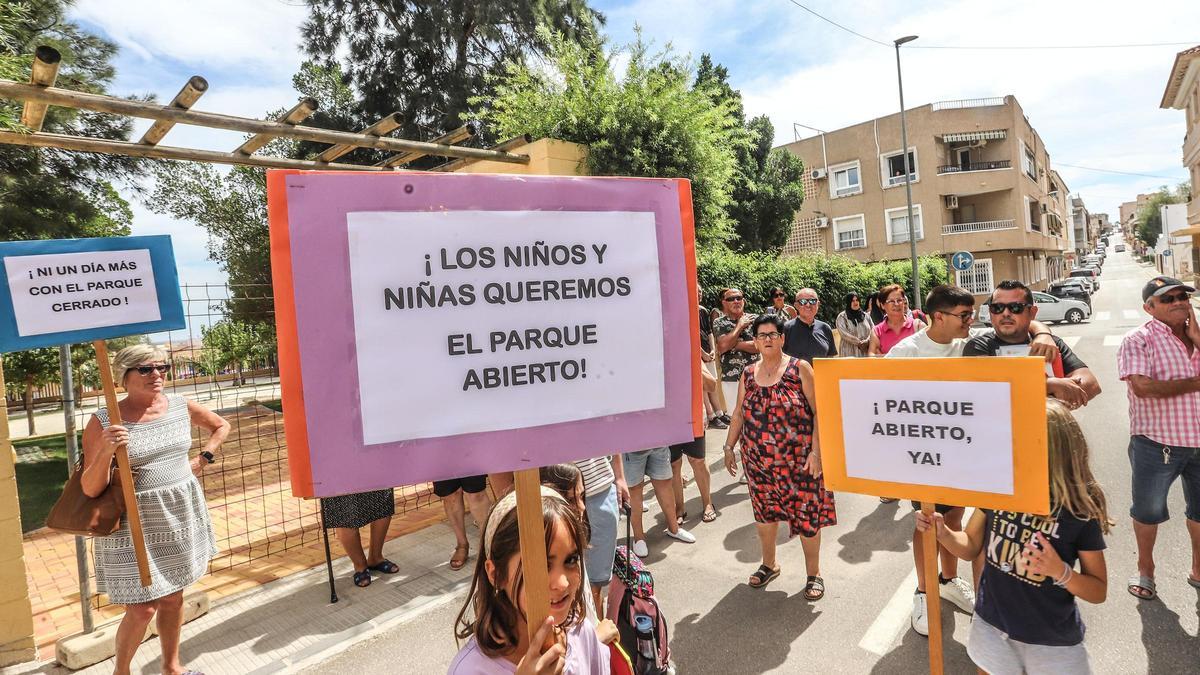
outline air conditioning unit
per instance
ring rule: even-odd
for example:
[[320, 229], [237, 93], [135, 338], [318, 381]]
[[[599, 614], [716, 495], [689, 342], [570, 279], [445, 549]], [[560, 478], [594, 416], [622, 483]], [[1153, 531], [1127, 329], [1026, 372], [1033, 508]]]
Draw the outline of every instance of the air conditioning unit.
[[810, 176], [812, 180], [819, 180], [827, 178], [827, 170], [823, 168], [816, 168], [811, 170]]
[[819, 217], [815, 219], [815, 227], [818, 229], [824, 229], [828, 228], [829, 224], [829, 218], [825, 217]]
[[959, 209], [958, 195], [945, 195], [944, 199], [945, 201], [945, 205], [947, 209]]

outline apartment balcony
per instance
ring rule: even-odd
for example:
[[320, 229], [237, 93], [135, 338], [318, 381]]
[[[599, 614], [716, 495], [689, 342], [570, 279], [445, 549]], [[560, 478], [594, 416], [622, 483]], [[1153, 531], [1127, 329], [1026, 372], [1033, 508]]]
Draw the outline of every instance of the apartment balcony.
[[938, 167], [937, 172], [940, 175], [944, 174], [994, 170], [1003, 169], [1010, 169], [1012, 165], [1011, 160], [1001, 160], [997, 161], [986, 161], [944, 165]]
[[999, 220], [959, 223], [944, 225], [942, 228], [942, 235], [968, 234], [972, 233], [1005, 230], [1018, 229], [1015, 221], [1011, 219]]

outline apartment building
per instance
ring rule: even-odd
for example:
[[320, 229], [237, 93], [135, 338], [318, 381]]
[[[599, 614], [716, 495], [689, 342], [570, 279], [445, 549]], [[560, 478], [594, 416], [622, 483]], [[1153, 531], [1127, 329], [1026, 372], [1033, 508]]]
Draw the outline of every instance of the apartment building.
[[1071, 235], [1070, 239], [1076, 256], [1082, 256], [1093, 250], [1094, 245], [1090, 245], [1088, 227], [1090, 216], [1082, 199], [1077, 196], [1071, 199]]
[[1179, 236], [1191, 236], [1193, 241], [1191, 253], [1191, 270], [1200, 274], [1200, 45], [1177, 53], [1160, 106], [1185, 111], [1187, 131], [1183, 142], [1183, 164], [1189, 171], [1192, 198], [1187, 207], [1187, 228], [1174, 233]]
[[904, 259], [910, 256], [905, 184], [912, 185], [913, 219], [918, 254], [970, 251], [975, 257], [975, 266], [957, 274], [956, 283], [978, 295], [986, 295], [1000, 279], [1019, 279], [1039, 290], [1064, 273], [1068, 238], [1067, 225], [1071, 212], [1065, 183], [1052, 169], [1045, 145], [1013, 95], [1001, 97], [938, 102], [906, 111], [909, 145], [906, 150], [912, 170], [906, 177], [899, 113], [800, 140], [782, 147], [802, 158], [806, 167], [806, 198], [783, 252], [819, 251], [840, 254], [864, 261]]
[[1121, 227], [1130, 232], [1136, 225], [1137, 214], [1148, 204], [1152, 195], [1144, 194], [1138, 194], [1134, 201], [1124, 202], [1119, 207], [1120, 221]]

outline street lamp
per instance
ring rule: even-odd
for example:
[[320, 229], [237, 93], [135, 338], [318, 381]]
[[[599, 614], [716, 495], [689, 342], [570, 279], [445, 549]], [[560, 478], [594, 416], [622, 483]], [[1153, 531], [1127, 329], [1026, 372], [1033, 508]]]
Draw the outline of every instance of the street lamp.
[[907, 207], [907, 222], [912, 268], [912, 278], [914, 307], [920, 311], [922, 302], [920, 289], [919, 266], [916, 244], [911, 186], [912, 169], [908, 149], [906, 122], [900, 59], [900, 46], [917, 39], [917, 35], [910, 35], [894, 40], [896, 52], [897, 73], [900, 105], [902, 138], [902, 155], [904, 160]]

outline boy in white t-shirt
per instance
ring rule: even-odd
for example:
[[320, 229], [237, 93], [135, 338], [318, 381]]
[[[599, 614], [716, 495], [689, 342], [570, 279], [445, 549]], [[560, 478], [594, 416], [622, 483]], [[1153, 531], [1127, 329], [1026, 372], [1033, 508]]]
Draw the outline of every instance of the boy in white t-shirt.
[[[924, 307], [930, 319], [930, 324], [926, 329], [900, 341], [887, 352], [886, 358], [923, 358], [960, 357], [969, 339], [984, 330], [972, 331], [971, 326], [975, 317], [975, 300], [971, 293], [957, 286], [940, 285], [933, 288], [925, 299]], [[940, 595], [964, 611], [970, 613], [974, 610], [974, 593], [972, 584], [957, 576], [957, 558], [939, 545], [939, 555], [941, 562]], [[918, 582], [911, 619], [912, 628], [921, 635], [928, 635], [925, 594], [924, 552], [914, 527], [913, 550]], [[1045, 356], [1050, 360], [1057, 356], [1058, 350], [1046, 325], [1036, 321], [1030, 324], [1030, 332], [1033, 337], [1030, 354]], [[946, 526], [960, 532], [965, 509], [938, 504], [937, 511], [943, 515]], [[972, 562], [976, 584], [982, 567], [982, 557]], [[1047, 355], [1048, 350], [1053, 350], [1053, 355]], [[914, 510], [920, 506], [914, 502]]]

